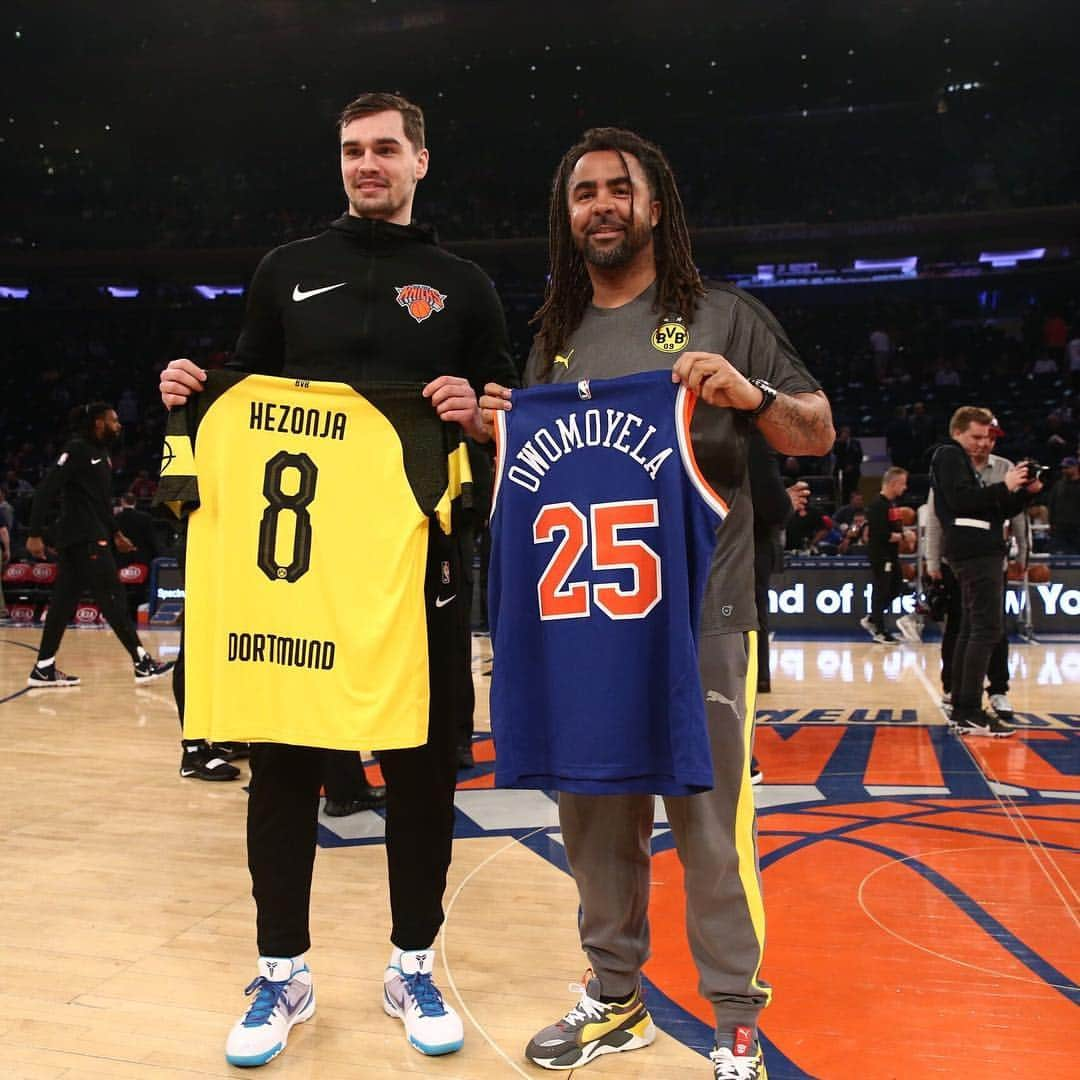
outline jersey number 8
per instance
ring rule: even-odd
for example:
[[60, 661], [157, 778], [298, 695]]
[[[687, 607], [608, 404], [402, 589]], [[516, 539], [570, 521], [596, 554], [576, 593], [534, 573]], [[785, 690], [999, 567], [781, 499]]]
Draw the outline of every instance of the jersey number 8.
[[[292, 454], [281, 450], [267, 462], [264, 473], [263, 494], [268, 503], [260, 521], [258, 555], [258, 566], [269, 579], [295, 582], [309, 570], [312, 534], [310, 515], [307, 509], [314, 499], [318, 472], [317, 466], [306, 453]], [[292, 555], [288, 565], [278, 564], [276, 551], [279, 516], [282, 510], [291, 510], [295, 517]], [[299, 485], [295, 493], [287, 494], [282, 491], [282, 476], [287, 469], [295, 469], [299, 474]]]
[[[537, 544], [554, 542], [556, 533], [562, 533], [562, 538], [538, 582], [539, 613], [542, 620], [551, 620], [589, 617], [592, 602], [612, 620], [639, 619], [647, 616], [661, 599], [660, 556], [649, 546], [639, 539], [623, 539], [619, 533], [625, 529], [655, 528], [659, 524], [657, 500], [593, 504], [589, 509], [589, 521], [573, 503], [548, 504], [541, 508], [533, 524], [533, 541]], [[585, 581], [567, 581], [589, 543], [590, 532], [592, 539], [592, 565], [594, 570], [627, 569], [633, 573], [633, 586], [625, 590], [617, 583], [594, 583], [591, 588]]]

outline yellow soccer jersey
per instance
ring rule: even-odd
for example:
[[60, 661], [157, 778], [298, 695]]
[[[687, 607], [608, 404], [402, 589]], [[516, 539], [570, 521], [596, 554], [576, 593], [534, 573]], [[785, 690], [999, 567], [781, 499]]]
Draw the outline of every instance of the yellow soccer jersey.
[[429, 693], [424, 581], [431, 516], [449, 533], [451, 503], [471, 477], [459, 428], [440, 421], [417, 385], [352, 386], [228, 372], [210, 372], [204, 390], [169, 416], [157, 500], [189, 515], [186, 561], [185, 650], [185, 738], [219, 741], [268, 741], [337, 749], [390, 749], [423, 745], [427, 736]]

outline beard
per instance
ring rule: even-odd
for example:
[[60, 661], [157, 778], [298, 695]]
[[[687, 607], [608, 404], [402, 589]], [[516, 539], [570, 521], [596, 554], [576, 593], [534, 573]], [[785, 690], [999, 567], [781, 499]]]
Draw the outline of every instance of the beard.
[[651, 227], [640, 221], [632, 220], [624, 225], [625, 231], [619, 241], [611, 247], [599, 248], [592, 243], [590, 235], [587, 234], [578, 246], [586, 262], [596, 267], [604, 269], [619, 269], [629, 264], [632, 260], [650, 241], [652, 231]]

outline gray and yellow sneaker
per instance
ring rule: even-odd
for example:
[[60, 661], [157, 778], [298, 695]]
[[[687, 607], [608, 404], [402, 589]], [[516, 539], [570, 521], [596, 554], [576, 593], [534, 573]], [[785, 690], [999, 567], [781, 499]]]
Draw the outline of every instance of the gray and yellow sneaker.
[[555, 1070], [582, 1067], [599, 1055], [646, 1047], [655, 1040], [656, 1031], [651, 1018], [643, 1003], [640, 987], [625, 1002], [609, 1003], [599, 1000], [603, 988], [590, 969], [586, 973], [584, 986], [572, 985], [581, 995], [578, 1004], [556, 1023], [538, 1032], [526, 1047], [525, 1056], [536, 1065]]

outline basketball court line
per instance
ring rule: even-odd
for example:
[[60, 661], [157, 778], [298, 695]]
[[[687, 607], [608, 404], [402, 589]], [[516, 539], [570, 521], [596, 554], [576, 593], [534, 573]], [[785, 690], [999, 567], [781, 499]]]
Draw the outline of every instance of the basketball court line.
[[[1080, 928], [1080, 914], [1062, 891], [1054, 876], [1059, 878], [1079, 905], [1080, 898], [1064, 870], [1044, 845], [1012, 796], [1003, 794], [998, 787], [1003, 781], [989, 775], [983, 765], [962, 736], [956, 735], [976, 770], [986, 781], [1004, 816], [1009, 822], [1058, 897], [1072, 921]], [[933, 703], [941, 710], [940, 699], [925, 672], [916, 664], [912, 669]], [[1046, 864], [1054, 870], [1053, 875]]]
[[446, 906], [443, 925], [440, 935], [444, 966], [448, 985], [459, 1003], [464, 1014], [497, 1055], [516, 1073], [527, 1080], [531, 1080], [534, 1075], [525, 1071], [493, 1040], [468, 1007], [453, 976], [447, 937], [451, 922], [451, 917], [456, 901], [470, 880], [491, 862], [511, 848], [538, 834], [546, 831], [551, 826], [542, 826], [520, 837], [515, 838], [492, 853], [471, 870], [458, 885]]
[[881, 921], [870, 909], [865, 900], [865, 890], [871, 879], [883, 871], [913, 860], [924, 860], [931, 856], [945, 854], [952, 855], [960, 852], [982, 850], [979, 844], [963, 848], [946, 848], [915, 854], [883, 863], [866, 874], [860, 883], [857, 894], [859, 906], [866, 916], [889, 936], [934, 958], [998, 978], [1005, 978], [1073, 993], [1076, 989], [1075, 985], [1050, 982], [1044, 979], [1032, 978], [1005, 973], [997, 970], [985, 968], [940, 952], [907, 938]]

